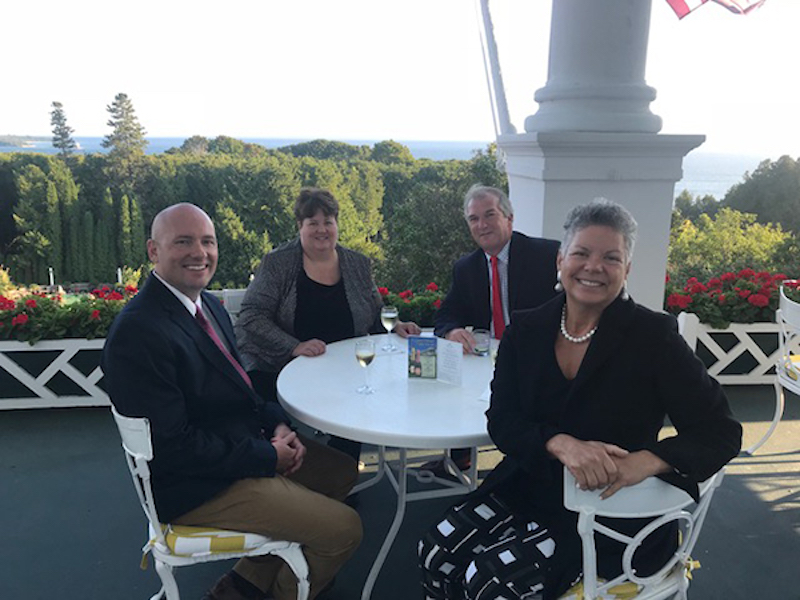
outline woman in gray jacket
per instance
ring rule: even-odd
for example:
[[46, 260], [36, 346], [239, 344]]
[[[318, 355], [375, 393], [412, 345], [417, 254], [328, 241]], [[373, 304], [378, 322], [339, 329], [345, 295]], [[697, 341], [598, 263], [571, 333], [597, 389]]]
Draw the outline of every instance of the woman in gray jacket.
[[[325, 352], [326, 344], [345, 339], [384, 331], [380, 323], [381, 300], [372, 277], [369, 259], [361, 254], [338, 245], [338, 203], [328, 190], [303, 187], [294, 205], [299, 237], [265, 255], [255, 277], [248, 287], [236, 327], [240, 353], [257, 392], [268, 400], [277, 400], [276, 383], [278, 372], [295, 356], [318, 356]], [[330, 444], [358, 459], [361, 444], [337, 439]], [[414, 323], [399, 322], [394, 331], [404, 337], [418, 334], [421, 329]]]

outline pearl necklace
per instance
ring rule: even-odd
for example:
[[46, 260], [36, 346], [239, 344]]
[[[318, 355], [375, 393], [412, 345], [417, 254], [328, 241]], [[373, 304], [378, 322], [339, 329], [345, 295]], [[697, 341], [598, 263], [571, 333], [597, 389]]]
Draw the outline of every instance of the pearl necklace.
[[580, 336], [573, 336], [568, 333], [566, 326], [566, 304], [564, 304], [562, 311], [560, 326], [560, 331], [563, 337], [568, 341], [572, 343], [579, 344], [587, 341], [597, 332], [597, 326], [596, 326], [586, 333]]

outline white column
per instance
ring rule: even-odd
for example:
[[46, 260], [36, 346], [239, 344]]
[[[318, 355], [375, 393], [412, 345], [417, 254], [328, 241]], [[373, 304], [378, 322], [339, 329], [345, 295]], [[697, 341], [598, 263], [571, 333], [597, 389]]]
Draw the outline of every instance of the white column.
[[622, 204], [631, 211], [639, 226], [628, 289], [636, 301], [655, 310], [662, 308], [674, 184], [682, 178], [682, 160], [685, 155], [704, 141], [704, 136], [688, 135], [627, 134], [571, 132], [544, 132], [499, 136], [498, 144], [506, 154], [511, 200], [515, 210], [514, 224], [516, 229], [529, 235], [561, 240], [566, 214], [571, 208], [601, 196]]
[[674, 184], [682, 178], [682, 158], [706, 139], [699, 135], [658, 135], [662, 120], [650, 112], [649, 104], [655, 97], [655, 90], [644, 83], [651, 0], [553, 0], [548, 82], [535, 96], [540, 105], [537, 113], [527, 118], [524, 134], [499, 136], [498, 145], [506, 154], [511, 200], [515, 209], [515, 228], [530, 235], [562, 239], [564, 218], [571, 208], [601, 196], [627, 206], [640, 225], [629, 282], [630, 294], [640, 303], [658, 311], [662, 308]]
[[525, 122], [525, 131], [592, 131], [657, 133], [661, 128], [661, 119], [650, 112], [649, 103], [655, 99], [656, 91], [644, 82], [651, 4], [651, 0], [553, 0], [550, 47], [547, 85], [536, 92], [535, 99], [540, 105], [536, 114], [528, 117]]

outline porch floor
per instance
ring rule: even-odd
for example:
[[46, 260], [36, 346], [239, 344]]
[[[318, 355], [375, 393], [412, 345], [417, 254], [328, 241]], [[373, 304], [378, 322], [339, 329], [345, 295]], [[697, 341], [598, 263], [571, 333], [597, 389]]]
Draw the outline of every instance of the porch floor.
[[[72, 409], [7, 411], [0, 414], [0, 521], [5, 540], [0, 549], [0, 599], [41, 600], [56, 598], [63, 600], [145, 600], [160, 587], [153, 566], [143, 572], [139, 567], [145, 528], [119, 444], [118, 434], [107, 408]], [[754, 457], [742, 456], [732, 461], [722, 486], [715, 497], [694, 556], [703, 564], [690, 586], [690, 597], [706, 599], [800, 599], [797, 571], [800, 554], [800, 398], [788, 394], [785, 417], [768, 443]], [[373, 593], [374, 600], [411, 600], [421, 598], [415, 556], [416, 541], [452, 501], [443, 499], [412, 503]], [[369, 569], [393, 516], [395, 501], [390, 484], [386, 481], [360, 494], [358, 509], [364, 522], [365, 540], [355, 556], [342, 570], [326, 600], [357, 600]], [[745, 424], [745, 448], [766, 430], [775, 403], [772, 386], [727, 386], [734, 414]], [[176, 576], [184, 599], [197, 599], [230, 566], [230, 562], [179, 569]], [[490, 469], [498, 460], [498, 452], [487, 450], [480, 453], [480, 469]], [[364, 449], [368, 466], [375, 456], [373, 447]]]

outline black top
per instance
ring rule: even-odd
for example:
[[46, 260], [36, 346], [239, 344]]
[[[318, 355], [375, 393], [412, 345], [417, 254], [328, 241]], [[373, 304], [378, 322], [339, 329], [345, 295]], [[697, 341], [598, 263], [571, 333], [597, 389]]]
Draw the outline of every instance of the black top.
[[309, 278], [304, 269], [299, 270], [297, 284], [297, 305], [294, 324], [295, 335], [301, 342], [313, 339], [319, 339], [327, 344], [354, 337], [354, 327], [352, 314], [346, 296], [343, 276], [336, 284], [330, 286], [319, 283]]

